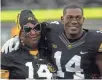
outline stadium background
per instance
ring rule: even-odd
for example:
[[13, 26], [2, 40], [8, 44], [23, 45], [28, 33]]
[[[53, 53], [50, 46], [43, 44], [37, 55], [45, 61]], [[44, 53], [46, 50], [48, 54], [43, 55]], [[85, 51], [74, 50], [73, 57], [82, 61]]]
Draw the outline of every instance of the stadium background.
[[62, 15], [62, 9], [65, 5], [70, 4], [77, 4], [84, 8], [85, 14], [84, 12], [86, 19], [84, 24], [84, 28], [97, 29], [102, 29], [102, 0], [1, 0], [1, 47], [4, 43], [4, 42], [11, 38], [15, 34], [17, 30], [16, 29], [18, 28], [14, 27], [17, 25], [15, 24], [17, 15], [21, 10], [25, 9], [29, 9], [33, 10], [33, 12], [36, 16], [39, 21], [40, 19], [40, 22], [45, 21], [49, 21], [60, 20], [60, 16]]

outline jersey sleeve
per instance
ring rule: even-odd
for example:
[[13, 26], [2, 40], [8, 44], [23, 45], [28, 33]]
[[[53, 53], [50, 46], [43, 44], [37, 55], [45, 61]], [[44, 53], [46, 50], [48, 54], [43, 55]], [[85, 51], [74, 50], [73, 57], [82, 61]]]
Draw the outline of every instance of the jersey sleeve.
[[0, 71], [1, 79], [9, 79], [9, 72], [10, 71], [6, 70], [1, 69]]
[[94, 30], [89, 34], [92, 35], [87, 38], [91, 40], [90, 41], [92, 44], [91, 45], [93, 48], [95, 54], [102, 54], [102, 31], [98, 30]]
[[7, 54], [11, 54], [10, 53], [6, 54], [2, 53], [1, 56], [1, 69], [8, 70], [10, 70], [8, 69], [12, 66], [13, 62], [12, 64], [12, 58]]
[[97, 39], [99, 43], [98, 49], [98, 53], [102, 54], [102, 31], [97, 31], [98, 37]]
[[99, 45], [98, 52], [101, 53], [102, 53], [102, 40]]

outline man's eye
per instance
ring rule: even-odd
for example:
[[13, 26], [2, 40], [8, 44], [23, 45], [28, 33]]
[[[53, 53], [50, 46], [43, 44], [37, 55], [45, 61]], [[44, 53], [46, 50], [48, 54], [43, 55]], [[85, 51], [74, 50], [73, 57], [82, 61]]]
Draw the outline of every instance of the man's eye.
[[70, 16], [68, 17], [66, 18], [68, 19], [72, 19], [74, 17]]
[[79, 20], [82, 18], [79, 16], [77, 16], [76, 19]]

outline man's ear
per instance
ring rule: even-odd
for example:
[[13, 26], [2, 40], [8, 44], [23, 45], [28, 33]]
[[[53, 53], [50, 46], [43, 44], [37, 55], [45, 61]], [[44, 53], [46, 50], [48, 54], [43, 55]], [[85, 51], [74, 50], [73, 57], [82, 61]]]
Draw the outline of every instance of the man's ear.
[[83, 24], [85, 20], [85, 17], [83, 17]]
[[64, 19], [64, 18], [65, 17], [61, 16], [61, 21], [63, 25]]

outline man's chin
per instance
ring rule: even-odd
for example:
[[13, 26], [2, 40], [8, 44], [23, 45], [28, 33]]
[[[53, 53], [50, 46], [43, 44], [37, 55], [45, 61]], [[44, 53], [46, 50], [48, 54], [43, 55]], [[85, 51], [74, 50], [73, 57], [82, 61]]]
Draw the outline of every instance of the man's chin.
[[71, 31], [73, 32], [69, 32], [69, 34], [73, 35], [77, 35], [78, 33], [78, 31]]

